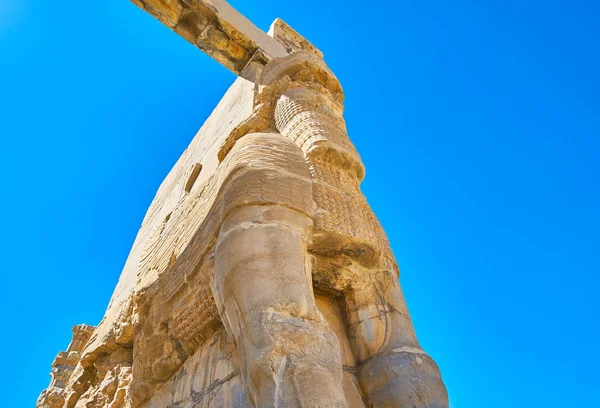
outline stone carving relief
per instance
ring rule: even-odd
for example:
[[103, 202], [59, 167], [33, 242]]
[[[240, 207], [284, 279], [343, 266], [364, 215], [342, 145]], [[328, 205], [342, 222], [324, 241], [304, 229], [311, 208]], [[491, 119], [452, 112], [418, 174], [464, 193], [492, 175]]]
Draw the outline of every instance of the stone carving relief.
[[[399, 272], [386, 235], [359, 188], [366, 171], [347, 133], [343, 115], [343, 91], [317, 50], [307, 47], [293, 30], [285, 29], [276, 35], [292, 55], [273, 58], [243, 56], [254, 82], [238, 79], [231, 92], [244, 91], [220, 102], [228, 117], [228, 131], [213, 143], [193, 142], [150, 207], [133, 250], [137, 261], [132, 268], [136, 283], [130, 296], [105, 317], [97, 329], [79, 325], [67, 352], [59, 354], [53, 366], [52, 382], [39, 398], [37, 407], [339, 407], [409, 407], [448, 408], [447, 394], [438, 367], [418, 344], [398, 279]], [[171, 9], [164, 9], [162, 0], [139, 2], [190, 38], [204, 38], [211, 23], [232, 36], [219, 21], [208, 19], [202, 31], [192, 26], [181, 2], [169, 2]]]

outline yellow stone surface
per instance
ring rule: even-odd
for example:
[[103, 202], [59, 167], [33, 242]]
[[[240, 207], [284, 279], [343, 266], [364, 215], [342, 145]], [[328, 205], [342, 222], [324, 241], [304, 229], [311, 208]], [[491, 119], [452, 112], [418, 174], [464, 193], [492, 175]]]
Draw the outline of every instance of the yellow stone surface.
[[143, 407], [407, 407], [448, 408], [447, 393], [435, 362], [419, 347], [398, 280], [398, 269], [385, 234], [359, 187], [365, 173], [359, 154], [348, 137], [343, 116], [342, 87], [324, 62], [323, 54], [281, 20], [276, 20], [267, 36], [223, 1], [133, 0], [136, 3], [239, 75], [159, 188], [141, 226], [102, 322], [97, 326], [74, 326], [72, 343], [53, 363], [50, 386], [39, 396], [38, 408]]

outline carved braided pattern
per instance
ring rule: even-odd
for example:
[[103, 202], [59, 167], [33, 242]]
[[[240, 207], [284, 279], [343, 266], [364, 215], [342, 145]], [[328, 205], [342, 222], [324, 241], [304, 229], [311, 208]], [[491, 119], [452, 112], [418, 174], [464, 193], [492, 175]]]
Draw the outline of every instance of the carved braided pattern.
[[379, 246], [377, 222], [370, 207], [362, 193], [349, 191], [340, 191], [327, 184], [316, 182], [314, 186], [314, 194], [319, 210], [316, 215], [315, 220], [315, 230], [338, 234], [374, 248]]
[[301, 181], [296, 178], [283, 175], [277, 172], [259, 170], [244, 173], [233, 179], [225, 193], [223, 202], [226, 208], [232, 208], [257, 203], [275, 203], [299, 210], [306, 214], [311, 214], [314, 210], [311, 185], [309, 180], [305, 180]]
[[[314, 206], [310, 184], [311, 176], [310, 170], [305, 158], [294, 143], [278, 134], [258, 134], [252, 137], [241, 139], [234, 154], [228, 155], [215, 175], [208, 179], [193, 197], [185, 197], [175, 209], [170, 217], [158, 226], [144, 249], [140, 262], [140, 271], [155, 269], [160, 275], [170, 266], [175, 263], [180, 266], [179, 256], [188, 245], [195, 235], [199, 235], [203, 249], [201, 255], [210, 247], [224, 214], [231, 210], [234, 206], [252, 203], [267, 203], [282, 204], [310, 214], [314, 211]], [[165, 288], [165, 293], [169, 299], [180, 289], [184, 278], [172, 270], [169, 274], [168, 284]]]
[[314, 212], [315, 206], [312, 197], [311, 176], [308, 164], [296, 145], [279, 135], [265, 136], [269, 143], [254, 143], [246, 148], [242, 148], [232, 157], [230, 167], [227, 185], [223, 194], [224, 214], [241, 205], [268, 203], [281, 204], [290, 207], [310, 215]]
[[[219, 324], [220, 320], [215, 302], [209, 292], [212, 269], [206, 272], [206, 260], [215, 243], [221, 223], [226, 215], [238, 207], [250, 204], [262, 205], [267, 204], [283, 205], [313, 216], [316, 206], [313, 199], [312, 182], [309, 166], [302, 152], [294, 142], [278, 134], [261, 133], [249, 135], [239, 140], [231, 152], [219, 166], [215, 174], [206, 180], [197, 193], [186, 196], [162, 225], [157, 226], [154, 239], [150, 241], [145, 249], [140, 268], [153, 268], [160, 274], [156, 283], [164, 297], [173, 307], [186, 309], [170, 325], [170, 335], [182, 341], [188, 350], [194, 350], [205, 340], [205, 336], [215, 324]], [[197, 273], [200, 268], [204, 273]]]
[[264, 169], [281, 172], [289, 173], [302, 178], [311, 179], [311, 174], [307, 162], [302, 153], [295, 144], [278, 134], [273, 133], [269, 134], [264, 134], [256, 135], [250, 140], [240, 140], [240, 146], [236, 153], [232, 156], [227, 164], [226, 174], [229, 175], [241, 169]]
[[302, 149], [305, 153], [313, 145], [321, 141], [329, 141], [341, 147], [351, 153], [357, 156], [356, 150], [346, 134], [345, 127], [343, 120], [324, 110], [317, 110], [311, 107], [305, 102], [300, 100], [288, 98], [284, 96], [277, 101], [275, 112], [275, 120], [277, 129], [279, 129], [281, 133], [295, 141]]
[[[361, 253], [377, 257], [382, 253], [389, 254], [387, 238], [381, 226], [360, 190], [360, 178], [354, 170], [360, 165], [358, 154], [346, 134], [345, 125], [342, 119], [321, 106], [315, 94], [312, 98], [310, 92], [281, 96], [277, 102], [275, 112], [276, 125], [283, 135], [295, 141], [309, 156], [314, 183], [313, 194], [318, 209], [315, 216], [315, 233], [323, 235], [334, 234], [344, 239], [324, 240], [317, 241], [317, 245], [340, 245], [345, 247], [349, 244], [359, 257]], [[348, 161], [328, 152], [324, 154], [310, 152], [311, 147], [321, 141], [331, 142], [333, 150], [341, 152], [344, 157], [357, 161], [349, 165]], [[330, 247], [319, 250], [330, 250], [335, 249]]]
[[181, 341], [185, 342], [188, 350], [193, 350], [200, 346], [213, 331], [211, 329], [220, 319], [216, 305], [209, 286], [201, 286], [198, 292], [194, 294], [193, 301], [175, 316], [170, 323], [170, 334], [174, 336]]
[[332, 163], [331, 161], [323, 160], [313, 160], [311, 164], [311, 172], [316, 180], [328, 184], [341, 191], [356, 192], [360, 192], [359, 182], [357, 179], [355, 174], [350, 172], [346, 169], [342, 168], [336, 163]]

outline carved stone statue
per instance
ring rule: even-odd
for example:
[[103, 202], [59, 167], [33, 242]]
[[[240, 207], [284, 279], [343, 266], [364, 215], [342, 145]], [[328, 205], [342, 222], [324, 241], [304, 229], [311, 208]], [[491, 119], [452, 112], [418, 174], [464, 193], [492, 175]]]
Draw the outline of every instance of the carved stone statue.
[[325, 63], [321, 52], [279, 19], [268, 35], [259, 31], [223, 1], [132, 0], [240, 76], [226, 94], [163, 183], [145, 217], [104, 319], [97, 328], [78, 326], [68, 353], [60, 353], [54, 365], [52, 382], [39, 398], [37, 407], [357, 407], [448, 408], [447, 394], [436, 363], [422, 350], [416, 338], [399, 283], [399, 271], [384, 232], [359, 188], [365, 173], [360, 157], [346, 134], [341, 85]]

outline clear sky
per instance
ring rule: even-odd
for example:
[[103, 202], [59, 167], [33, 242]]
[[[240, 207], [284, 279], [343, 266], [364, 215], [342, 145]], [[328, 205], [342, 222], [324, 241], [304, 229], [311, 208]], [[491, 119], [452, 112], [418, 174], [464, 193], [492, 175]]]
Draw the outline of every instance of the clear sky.
[[[596, 1], [521, 0], [491, 1], [419, 1], [233, 0], [233, 4], [264, 30], [279, 15], [321, 48], [345, 89], [348, 130], [368, 169], [363, 191], [385, 227], [402, 270], [401, 280], [421, 344], [437, 360], [448, 388], [453, 408], [598, 407], [599, 376], [600, 168], [600, 7]], [[146, 209], [160, 183], [233, 80], [233, 75], [128, 1], [0, 0], [0, 248], [3, 279], [0, 388], [4, 407], [32, 407], [40, 391], [47, 386], [54, 355], [68, 346], [73, 324], [99, 323]]]

